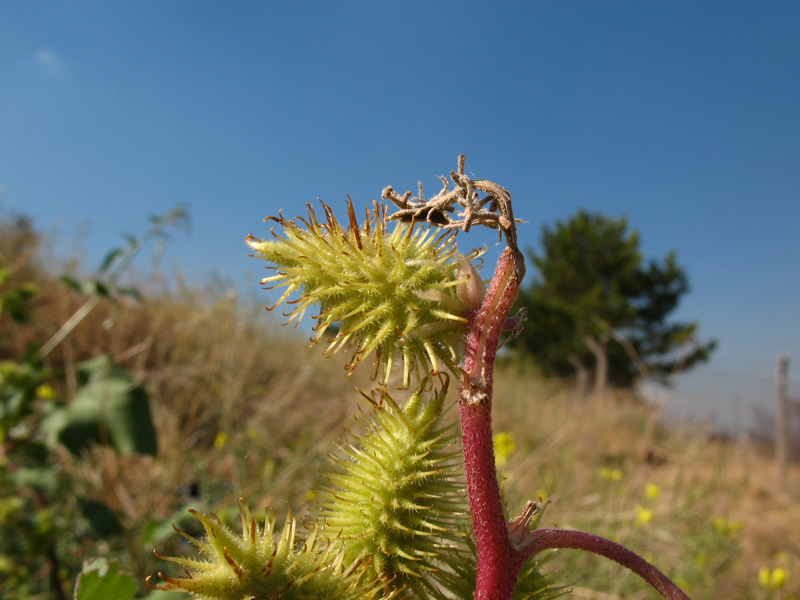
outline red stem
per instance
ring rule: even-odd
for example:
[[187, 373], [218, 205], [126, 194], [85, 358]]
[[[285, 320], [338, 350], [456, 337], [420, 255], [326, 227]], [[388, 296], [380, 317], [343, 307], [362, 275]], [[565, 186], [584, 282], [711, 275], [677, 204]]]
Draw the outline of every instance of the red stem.
[[658, 569], [635, 553], [620, 545], [607, 539], [581, 531], [557, 529], [543, 529], [530, 532], [529, 540], [522, 551], [526, 558], [531, 557], [546, 549], [565, 548], [578, 549], [594, 553], [615, 561], [640, 576], [669, 600], [691, 600], [684, 592]]
[[461, 402], [460, 407], [463, 451], [470, 506], [476, 539], [478, 566], [475, 599], [511, 598], [518, 574], [518, 568], [513, 574], [508, 571], [513, 562], [514, 553], [507, 534], [506, 520], [502, 510], [502, 503], [496, 476], [493, 451], [491, 441], [490, 402], [485, 402], [474, 407]]
[[526, 561], [542, 550], [556, 548], [575, 548], [595, 553], [616, 561], [642, 577], [669, 600], [689, 600], [687, 596], [659, 570], [633, 552], [607, 539], [579, 531], [548, 529], [529, 532], [528, 523], [534, 512], [526, 511], [511, 524], [514, 530], [512, 537], [504, 514], [494, 458], [491, 418], [493, 383], [493, 370], [500, 337], [519, 288], [524, 271], [524, 260], [517, 249], [506, 248], [500, 256], [495, 273], [481, 307], [467, 316], [464, 368], [459, 397], [464, 464], [477, 553], [476, 600], [510, 600], [521, 569]]
[[480, 309], [470, 317], [466, 332], [464, 370], [459, 400], [465, 471], [477, 551], [477, 575], [475, 600], [510, 600], [522, 564], [510, 541], [497, 478], [493, 448], [491, 417], [493, 382], [493, 368], [503, 326], [513, 304], [520, 282], [520, 254], [507, 248], [501, 255], [492, 281]]

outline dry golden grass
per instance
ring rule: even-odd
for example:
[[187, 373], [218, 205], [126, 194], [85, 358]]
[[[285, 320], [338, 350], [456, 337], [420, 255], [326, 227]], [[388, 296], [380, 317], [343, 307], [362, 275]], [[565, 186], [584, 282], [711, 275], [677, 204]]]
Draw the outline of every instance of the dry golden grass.
[[[320, 483], [319, 469], [360, 402], [355, 387], [369, 388], [368, 367], [345, 379], [342, 356], [323, 360], [318, 349], [308, 350], [303, 335], [282, 331], [258, 309], [242, 307], [235, 296], [185, 288], [179, 293], [153, 293], [147, 302], [100, 305], [47, 360], [64, 378], [56, 383], [63, 398], [70, 398], [76, 363], [106, 352], [146, 385], [157, 427], [160, 452], [157, 457], [120, 456], [102, 447], [77, 460], [64, 452], [57, 455], [65, 472], [73, 477], [76, 492], [109, 504], [127, 528], [125, 543], [136, 576], [154, 573], [155, 564], [143, 542], [149, 524], [174, 518], [188, 506], [224, 513], [240, 495], [255, 507], [273, 506], [282, 511], [288, 501], [298, 513], [312, 501], [308, 491]], [[785, 492], [775, 492], [774, 470], [769, 457], [747, 441], [718, 442], [689, 427], [663, 425], [656, 410], [628, 397], [580, 402], [564, 386], [544, 379], [513, 363], [500, 368], [496, 376], [494, 431], [511, 433], [517, 449], [501, 469], [510, 513], [516, 514], [527, 500], [541, 495], [551, 501], [542, 524], [581, 528], [629, 545], [687, 584], [694, 598], [768, 598], [757, 582], [758, 568], [784, 566], [789, 572], [789, 590], [800, 598], [800, 474], [794, 464]], [[35, 280], [40, 288], [32, 324], [7, 327], [0, 345], [0, 358], [19, 357], [30, 340], [47, 340], [84, 301], [34, 265], [35, 240], [0, 238], [0, 253], [16, 256], [17, 279]], [[556, 562], [569, 571], [579, 598], [649, 598], [656, 597], [615, 567], [575, 552], [564, 552]], [[640, 523], [640, 508], [652, 511], [651, 521]], [[646, 494], [654, 485], [661, 492], [653, 498]], [[726, 522], [736, 531], [723, 532]]]
[[[604, 399], [578, 400], [567, 390], [513, 365], [497, 376], [494, 425], [496, 431], [510, 432], [518, 448], [500, 472], [506, 478], [504, 489], [512, 515], [521, 508], [525, 500], [541, 495], [552, 501], [542, 522], [547, 526], [575, 527], [613, 539], [643, 554], [691, 589], [692, 598], [787, 598], [800, 592], [800, 469], [793, 464], [785, 491], [776, 491], [775, 470], [770, 454], [745, 439], [737, 441], [712, 440], [698, 428], [663, 423], [657, 410], [625, 395]], [[579, 552], [564, 551], [560, 563], [578, 574], [579, 598], [657, 597], [614, 565], [600, 562]], [[762, 567], [784, 567], [790, 572], [788, 589], [769, 597], [758, 585], [758, 570]], [[641, 510], [653, 514], [647, 524], [638, 521]]]
[[[142, 303], [123, 299], [115, 304], [104, 301], [44, 361], [56, 375], [52, 381], [59, 397], [68, 401], [76, 388], [76, 364], [105, 352], [146, 387], [158, 436], [159, 456], [120, 456], [109, 449], [97, 447], [78, 459], [61, 450], [56, 455], [64, 472], [71, 477], [76, 494], [107, 503], [127, 529], [126, 543], [138, 575], [152, 574], [154, 565], [149, 549], [141, 546], [147, 524], [160, 519], [170, 520], [190, 506], [202, 510], [222, 511], [242, 495], [253, 507], [273, 506], [282, 512], [289, 502], [299, 512], [308, 502], [308, 490], [317, 486], [321, 477], [318, 471], [359, 401], [353, 385], [369, 386], [362, 373], [346, 379], [343, 357], [326, 360], [306, 347], [307, 341], [299, 332], [282, 330], [262, 307], [242, 307], [235, 294], [218, 295], [204, 289], [183, 287], [178, 293], [154, 292]], [[37, 238], [32, 232], [10, 225], [0, 231], [0, 253], [16, 274], [5, 290], [26, 281], [35, 281], [39, 291], [32, 303], [34, 319], [22, 325], [3, 319], [0, 359], [19, 360], [31, 342], [45, 343], [87, 299], [69, 290], [51, 274], [37, 265]]]

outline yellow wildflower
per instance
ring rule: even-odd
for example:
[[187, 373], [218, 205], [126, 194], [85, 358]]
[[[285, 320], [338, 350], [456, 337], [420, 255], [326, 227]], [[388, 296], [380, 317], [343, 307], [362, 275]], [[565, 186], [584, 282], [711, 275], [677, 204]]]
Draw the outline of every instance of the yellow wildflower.
[[651, 501], [657, 499], [661, 492], [661, 490], [658, 485], [652, 483], [648, 483], [645, 488], [645, 494], [648, 500]]
[[504, 466], [507, 462], [509, 457], [515, 452], [516, 448], [514, 440], [511, 433], [501, 432], [496, 434], [493, 439], [496, 465], [500, 467]]
[[771, 569], [768, 567], [762, 567], [759, 571], [758, 580], [761, 587], [766, 590], [776, 590], [781, 589], [786, 585], [788, 578], [788, 573], [784, 568], [778, 567]]
[[717, 534], [727, 537], [735, 537], [744, 526], [744, 523], [739, 520], [731, 520], [721, 516], [713, 517], [711, 524]]
[[761, 567], [758, 574], [758, 580], [761, 587], [765, 589], [769, 589], [770, 583], [770, 569], [767, 567]]
[[55, 391], [49, 383], [43, 383], [36, 388], [36, 396], [41, 399], [46, 400], [50, 400], [54, 399], [56, 395]]
[[653, 520], [654, 515], [653, 510], [642, 506], [637, 504], [635, 508], [636, 518], [636, 524], [639, 526], [643, 526], [647, 524]]
[[602, 480], [609, 481], [617, 482], [622, 479], [623, 475], [622, 471], [618, 469], [610, 469], [607, 467], [602, 467], [600, 470], [600, 476]]

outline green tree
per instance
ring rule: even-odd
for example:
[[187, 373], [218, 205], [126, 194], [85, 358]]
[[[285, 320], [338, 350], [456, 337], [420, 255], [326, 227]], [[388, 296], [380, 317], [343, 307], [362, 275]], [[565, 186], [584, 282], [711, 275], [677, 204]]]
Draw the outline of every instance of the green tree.
[[529, 285], [520, 292], [518, 305], [527, 307], [529, 315], [524, 332], [513, 341], [519, 349], [531, 355], [544, 371], [552, 375], [588, 377], [589, 371], [594, 371], [596, 390], [602, 391], [607, 383], [619, 387], [630, 387], [641, 376], [646, 375], [666, 383], [673, 372], [686, 370], [709, 359], [717, 341], [702, 343], [697, 339], [698, 324], [669, 322], [668, 318], [689, 288], [686, 271], [678, 265], [675, 252], [670, 252], [661, 260], [645, 260], [641, 253], [638, 231], [629, 231], [625, 217], [612, 218], [582, 210], [566, 221], [543, 227], [540, 254], [529, 249], [529, 257], [538, 272]]

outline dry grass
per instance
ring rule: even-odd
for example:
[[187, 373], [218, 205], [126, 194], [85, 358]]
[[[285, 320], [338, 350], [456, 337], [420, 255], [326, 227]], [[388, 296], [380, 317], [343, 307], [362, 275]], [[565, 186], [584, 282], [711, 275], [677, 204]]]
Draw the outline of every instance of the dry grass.
[[[174, 517], [188, 506], [224, 513], [242, 495], [253, 506], [274, 506], [281, 511], [288, 501], [298, 512], [311, 501], [308, 491], [320, 483], [319, 469], [359, 402], [354, 386], [369, 387], [365, 372], [344, 379], [343, 358], [322, 359], [318, 349], [307, 350], [304, 337], [280, 330], [258, 310], [241, 306], [234, 294], [220, 296], [198, 288], [175, 293], [155, 293], [146, 303], [101, 304], [47, 360], [54, 369], [66, 375], [56, 383], [63, 398], [70, 398], [76, 363], [106, 352], [145, 384], [157, 426], [160, 451], [158, 457], [120, 456], [102, 447], [79, 459], [59, 453], [61, 465], [74, 479], [76, 492], [108, 503], [127, 527], [125, 541], [131, 565], [139, 577], [154, 572], [156, 566], [143, 542], [149, 524]], [[800, 597], [800, 474], [795, 464], [785, 492], [774, 492], [774, 472], [769, 458], [744, 440], [731, 443], [715, 442], [693, 429], [662, 424], [656, 411], [630, 398], [580, 403], [560, 384], [544, 380], [523, 367], [508, 365], [496, 374], [495, 430], [512, 433], [517, 449], [501, 472], [510, 513], [517, 513], [527, 499], [540, 495], [552, 501], [543, 524], [579, 528], [618, 540], [649, 557], [690, 586], [693, 598], [767, 598], [757, 584], [757, 571], [762, 566], [785, 566], [789, 571], [789, 588]], [[46, 340], [84, 301], [34, 265], [35, 240], [0, 237], [0, 253], [16, 256], [17, 279], [35, 280], [40, 288], [34, 321], [30, 325], [9, 327], [0, 343], [0, 358], [19, 356], [31, 340]], [[558, 561], [580, 585], [574, 596], [582, 598], [649, 598], [642, 585], [613, 566], [574, 552], [564, 552]], [[721, 534], [713, 519], [741, 525], [741, 530]], [[653, 511], [650, 523], [638, 523], [637, 505]], [[659, 496], [647, 498], [648, 483], [659, 487]]]
[[[97, 448], [77, 460], [65, 451], [56, 454], [63, 470], [72, 479], [76, 494], [107, 503], [127, 529], [125, 542], [140, 577], [153, 572], [154, 560], [141, 542], [148, 524], [183, 513], [187, 507], [224, 513], [241, 495], [254, 507], [274, 506], [282, 512], [288, 503], [300, 510], [308, 503], [308, 490], [319, 485], [319, 469], [357, 403], [356, 385], [369, 385], [360, 373], [346, 380], [343, 358], [323, 359], [318, 350], [308, 351], [305, 337], [294, 331], [283, 331], [261, 307], [242, 307], [234, 293], [221, 296], [207, 290], [182, 288], [175, 293], [153, 292], [145, 302], [102, 302], [45, 361], [56, 375], [52, 381], [60, 397], [68, 401], [75, 389], [76, 364], [106, 352], [146, 387], [157, 429], [159, 456], [119, 456], [107, 448]], [[16, 272], [8, 288], [29, 280], [35, 282], [39, 291], [32, 304], [34, 309], [32, 322], [18, 325], [4, 319], [0, 347], [0, 359], [19, 360], [32, 341], [45, 342], [87, 299], [74, 293], [37, 264], [37, 239], [34, 233], [6, 223], [0, 235], [0, 253]]]
[[[700, 429], [663, 423], [657, 410], [623, 395], [603, 400], [594, 398], [582, 403], [564, 389], [513, 366], [497, 377], [494, 430], [512, 433], [518, 449], [502, 469], [510, 513], [515, 514], [527, 499], [542, 495], [553, 502], [544, 516], [544, 525], [578, 528], [611, 538], [645, 555], [689, 588], [693, 598], [758, 598], [769, 597], [757, 586], [758, 571], [762, 566], [787, 568], [790, 572], [788, 593], [800, 594], [800, 469], [794, 464], [785, 491], [778, 491], [771, 456], [745, 439], [737, 441], [712, 441]], [[580, 598], [657, 598], [611, 563], [604, 563], [577, 552], [563, 552], [559, 563], [578, 576], [574, 579], [581, 584]], [[652, 520], [644, 524], [638, 521], [641, 510], [652, 510]], [[735, 530], [725, 531], [726, 524]]]

